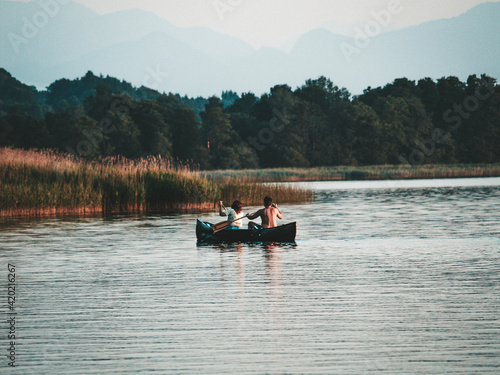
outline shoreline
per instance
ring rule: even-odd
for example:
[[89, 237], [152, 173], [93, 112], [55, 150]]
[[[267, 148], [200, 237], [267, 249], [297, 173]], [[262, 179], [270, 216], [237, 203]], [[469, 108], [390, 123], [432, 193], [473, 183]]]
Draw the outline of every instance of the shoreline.
[[343, 178], [325, 179], [304, 179], [294, 180], [278, 181], [262, 182], [265, 183], [274, 183], [315, 182], [345, 182], [368, 181], [399, 181], [422, 180], [442, 180], [465, 179], [496, 178], [500, 177], [500, 173], [499, 175], [470, 176], [443, 176], [421, 177], [409, 177], [405, 178], [401, 177], [387, 178], [376, 178], [350, 179]]
[[120, 215], [152, 215], [184, 213], [189, 214], [210, 212], [214, 210], [214, 205], [209, 203], [201, 205], [181, 204], [177, 207], [173, 207], [162, 210], [134, 209], [127, 209], [106, 211], [101, 207], [68, 208], [60, 207], [45, 208], [41, 209], [31, 208], [0, 210], [0, 219], [26, 219], [30, 218], [35, 219], [43, 218], [80, 217], [102, 217]]
[[[91, 207], [71, 208], [57, 207], [36, 209], [38, 208], [27, 208], [0, 210], [0, 219], [6, 220], [13, 219], [31, 219], [71, 217], [75, 218], [96, 217], [101, 217], [121, 215], [151, 215], [174, 214], [191, 214], [206, 213], [216, 211], [216, 203], [201, 203], [197, 204], [187, 203], [179, 203], [164, 209], [149, 209], [142, 207], [138, 208], [122, 209], [107, 211], [102, 207]], [[270, 182], [269, 183], [277, 183], [324, 182], [330, 181], [335, 182], [370, 181], [400, 181], [423, 180], [439, 180], [468, 179], [496, 178], [500, 177], [500, 175], [484, 176], [479, 176], [428, 177], [388, 178], [350, 179], [317, 179]], [[300, 202], [284, 203], [282, 204], [291, 204]], [[266, 182], [261, 183], [266, 185]]]
[[264, 196], [272, 196], [276, 202], [283, 204], [304, 203], [314, 201], [314, 190], [280, 183], [287, 182], [397, 180], [416, 180], [500, 177], [500, 164], [483, 164], [427, 165], [415, 167], [410, 165], [350, 167], [287, 168], [255, 170], [192, 171], [187, 168], [177, 169], [167, 160], [157, 156], [133, 161], [119, 158], [94, 161], [75, 160], [69, 155], [47, 150], [43, 151], [2, 148], [0, 152], [0, 218], [86, 216], [121, 214], [203, 213], [212, 211], [220, 199], [227, 204], [237, 199], [242, 201], [245, 206], [261, 205]]
[[206, 178], [214, 180], [222, 180], [236, 178], [263, 183], [296, 182], [335, 181], [353, 181], [431, 179], [477, 178], [500, 177], [500, 163], [494, 164], [465, 164], [443, 165], [426, 165], [417, 167], [406, 165], [395, 165], [352, 167], [326, 167], [304, 168], [280, 168], [257, 170], [231, 170], [203, 171], [199, 174]]

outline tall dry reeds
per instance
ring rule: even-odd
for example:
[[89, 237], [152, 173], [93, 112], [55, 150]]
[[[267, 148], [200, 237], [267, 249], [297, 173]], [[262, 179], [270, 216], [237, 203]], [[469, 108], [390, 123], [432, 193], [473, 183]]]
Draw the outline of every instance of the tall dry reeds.
[[235, 200], [241, 200], [244, 206], [254, 206], [263, 204], [263, 198], [267, 196], [271, 196], [275, 202], [286, 203], [293, 203], [308, 202], [314, 200], [314, 193], [310, 190], [300, 188], [288, 185], [276, 183], [259, 183], [253, 182], [240, 178], [231, 178], [220, 181], [221, 191], [221, 195], [224, 199], [224, 201], [229, 203]]
[[81, 161], [69, 155], [47, 150], [23, 150], [8, 148], [0, 148], [0, 216], [39, 216], [49, 214], [85, 214], [129, 212], [204, 211], [213, 209], [217, 201], [222, 200], [227, 202], [236, 199], [244, 201], [247, 205], [260, 203], [265, 195], [271, 194], [278, 198], [283, 204], [311, 199], [312, 193], [305, 190], [282, 186], [266, 187], [260, 183], [235, 180], [222, 182], [204, 178], [197, 172], [186, 166], [173, 163], [168, 158], [150, 157], [134, 161], [119, 157], [90, 161]]

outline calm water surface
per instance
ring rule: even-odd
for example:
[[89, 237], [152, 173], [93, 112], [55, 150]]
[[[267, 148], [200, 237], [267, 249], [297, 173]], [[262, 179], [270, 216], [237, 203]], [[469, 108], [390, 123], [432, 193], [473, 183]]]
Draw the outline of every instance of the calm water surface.
[[[11, 220], [0, 224], [0, 275], [3, 280], [1, 314], [7, 316], [7, 263], [16, 265], [16, 369], [7, 368], [7, 321], [0, 326], [0, 373], [25, 374], [113, 374], [164, 373], [189, 374], [257, 373], [402, 374], [500, 374], [500, 178], [489, 179], [386, 182], [331, 182], [307, 184], [316, 190], [315, 203], [281, 207], [287, 221], [299, 221], [296, 245], [246, 245], [197, 246], [194, 234], [196, 215], [135, 216], [104, 218], [50, 219], [31, 221]], [[212, 222], [221, 221], [214, 213], [202, 217]]]

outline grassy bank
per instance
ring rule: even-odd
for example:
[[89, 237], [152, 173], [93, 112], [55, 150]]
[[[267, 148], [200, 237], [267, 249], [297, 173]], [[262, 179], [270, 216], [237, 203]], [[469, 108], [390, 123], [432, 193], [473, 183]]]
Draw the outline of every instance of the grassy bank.
[[482, 165], [427, 165], [418, 167], [406, 166], [332, 167], [304, 169], [292, 168], [257, 170], [200, 172], [173, 165], [167, 160], [152, 157], [135, 161], [118, 158], [88, 162], [77, 160], [66, 154], [59, 154], [52, 151], [28, 151], [0, 147], [0, 217], [17, 216], [37, 216], [59, 214], [89, 214], [174, 211], [197, 212], [213, 210], [220, 199], [227, 205], [239, 198], [245, 206], [261, 205], [263, 196], [271, 195], [277, 203], [295, 203], [313, 200], [313, 192], [276, 183], [261, 184], [267, 182], [340, 180], [440, 178], [477, 177], [500, 176], [500, 164]]
[[313, 181], [356, 180], [412, 179], [447, 178], [490, 177], [496, 177], [500, 176], [500, 164], [488, 164], [468, 165], [459, 164], [455, 165], [426, 165], [420, 166], [400, 165], [392, 166], [340, 167], [302, 168], [289, 168], [254, 170], [211, 171], [201, 172], [202, 176], [212, 180], [223, 181], [226, 179], [236, 179], [249, 181], [274, 182]]
[[217, 201], [222, 200], [228, 204], [236, 198], [242, 200], [245, 205], [260, 205], [264, 195], [272, 195], [278, 203], [293, 203], [312, 199], [312, 192], [301, 189], [274, 184], [268, 185], [237, 179], [220, 181], [210, 180], [186, 168], [177, 168], [168, 161], [153, 157], [136, 161], [131, 161], [119, 158], [88, 162], [79, 161], [68, 155], [47, 151], [27, 151], [3, 147], [0, 151], [0, 216], [38, 216], [58, 214], [86, 214], [150, 212], [189, 211], [195, 212], [213, 210]]

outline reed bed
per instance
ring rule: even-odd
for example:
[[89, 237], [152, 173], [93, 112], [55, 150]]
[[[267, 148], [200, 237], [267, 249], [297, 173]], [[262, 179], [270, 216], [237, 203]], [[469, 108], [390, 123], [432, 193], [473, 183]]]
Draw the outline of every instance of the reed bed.
[[210, 171], [200, 172], [200, 175], [206, 178], [219, 181], [223, 181], [235, 179], [248, 182], [282, 182], [315, 181], [356, 180], [414, 179], [447, 178], [486, 177], [496, 177], [500, 176], [500, 164], [481, 164], [469, 165], [465, 164], [445, 165], [425, 165], [421, 166], [401, 165], [391, 165], [356, 167], [331, 167], [307, 168], [288, 168], [253, 170]]
[[263, 198], [270, 195], [276, 203], [294, 203], [309, 202], [315, 199], [313, 191], [292, 186], [276, 183], [260, 183], [250, 182], [244, 179], [232, 178], [226, 179], [220, 182], [221, 190], [221, 196], [224, 197], [224, 202], [230, 203], [237, 199], [242, 201], [244, 206], [257, 206], [263, 204]]
[[86, 215], [116, 213], [181, 211], [196, 212], [213, 210], [219, 200], [229, 202], [235, 199], [240, 199], [248, 205], [260, 203], [265, 195], [273, 195], [278, 202], [289, 203], [312, 199], [312, 193], [305, 190], [277, 185], [271, 186], [236, 179], [220, 181], [204, 178], [199, 172], [192, 170], [187, 166], [173, 163], [168, 159], [157, 157], [150, 157], [136, 161], [132, 161], [122, 158], [110, 158], [91, 161], [81, 161], [69, 155], [48, 150], [23, 150], [8, 148], [0, 148], [0, 217], [19, 216], [39, 216], [65, 214]]

